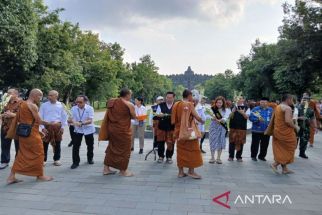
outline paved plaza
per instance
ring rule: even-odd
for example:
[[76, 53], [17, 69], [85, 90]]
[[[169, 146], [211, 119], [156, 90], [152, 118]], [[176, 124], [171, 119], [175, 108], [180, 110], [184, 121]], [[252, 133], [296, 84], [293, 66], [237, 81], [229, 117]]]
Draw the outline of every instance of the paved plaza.
[[[131, 178], [124, 178], [117, 175], [109, 176], [102, 176], [103, 161], [106, 142], [101, 142], [98, 147], [95, 143], [95, 164], [91, 166], [86, 163], [86, 144], [82, 143], [81, 154], [81, 164], [77, 170], [70, 170], [72, 149], [67, 147], [70, 139], [66, 133], [62, 149], [62, 157], [63, 167], [54, 167], [50, 159], [45, 169], [47, 173], [55, 178], [53, 182], [43, 183], [36, 182], [34, 178], [21, 176], [23, 183], [7, 186], [5, 181], [10, 169], [0, 171], [0, 214], [11, 215], [52, 215], [60, 214], [65, 215], [98, 214], [129, 215], [133, 214], [146, 215], [183, 215], [238, 214], [281, 215], [291, 214], [296, 215], [322, 215], [322, 134], [316, 135], [316, 145], [308, 150], [309, 161], [297, 157], [294, 164], [289, 167], [296, 172], [292, 175], [275, 175], [268, 166], [272, 159], [272, 151], [270, 145], [267, 163], [261, 161], [255, 162], [250, 159], [250, 135], [244, 149], [244, 163], [227, 162], [228, 153], [226, 149], [223, 153], [223, 165], [209, 164], [210, 153], [207, 140], [205, 146], [207, 153], [203, 155], [204, 165], [196, 171], [203, 176], [203, 180], [194, 180], [188, 177], [181, 179], [177, 178], [176, 159], [172, 165], [156, 163], [151, 155], [146, 162], [143, 155], [138, 155], [138, 141], [130, 161], [130, 168], [136, 175]], [[214, 202], [212, 198], [230, 191], [231, 194], [217, 200], [226, 205], [226, 197], [230, 196], [227, 203], [230, 209]], [[152, 140], [146, 138], [145, 147], [145, 153], [152, 148]], [[273, 198], [282, 198], [281, 203], [272, 202]], [[50, 148], [49, 158], [53, 156]], [[246, 202], [244, 198], [250, 198]]]

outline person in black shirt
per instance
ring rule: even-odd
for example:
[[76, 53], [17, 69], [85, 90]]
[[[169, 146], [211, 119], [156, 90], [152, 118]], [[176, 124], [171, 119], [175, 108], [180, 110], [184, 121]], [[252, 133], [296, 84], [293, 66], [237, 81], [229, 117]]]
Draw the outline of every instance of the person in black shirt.
[[249, 118], [250, 112], [249, 108], [248, 107], [244, 105], [245, 101], [243, 97], [239, 95], [236, 105], [232, 108], [232, 112], [230, 116], [230, 120], [229, 125], [230, 129], [229, 136], [229, 161], [233, 161], [233, 160], [235, 156], [235, 150], [237, 151], [236, 156], [238, 162], [242, 162], [243, 145], [246, 143], [247, 123], [247, 119]]
[[158, 122], [158, 116], [157, 118], [156, 114], [159, 104], [163, 102], [164, 100], [165, 99], [161, 96], [158, 96], [156, 100], [156, 101], [155, 105], [151, 106], [152, 115], [151, 113], [150, 117], [152, 120], [151, 119], [150, 125], [152, 125], [153, 133], [154, 137], [153, 148], [157, 148], [158, 147], [157, 138]]
[[171, 123], [171, 118], [172, 108], [174, 103], [175, 97], [175, 93], [173, 92], [167, 92], [166, 97], [166, 101], [162, 103], [159, 104], [157, 109], [156, 114], [158, 118], [157, 141], [158, 143], [158, 157], [159, 155], [158, 163], [162, 163], [164, 159], [165, 143], [167, 143], [166, 158], [166, 162], [170, 164], [172, 163], [172, 158], [174, 150], [174, 143], [175, 141], [173, 136], [174, 132], [174, 127]]

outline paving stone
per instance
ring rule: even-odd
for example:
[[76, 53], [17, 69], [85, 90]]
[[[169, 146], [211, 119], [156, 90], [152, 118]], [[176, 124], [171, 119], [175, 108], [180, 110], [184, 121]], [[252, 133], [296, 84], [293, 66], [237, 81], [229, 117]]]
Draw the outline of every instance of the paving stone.
[[[227, 149], [223, 153], [223, 165], [209, 164], [210, 154], [207, 139], [204, 148], [208, 152], [203, 154], [204, 166], [195, 170], [203, 176], [203, 180], [194, 180], [190, 178], [177, 179], [176, 155], [174, 155], [174, 164], [158, 164], [150, 157], [146, 162], [143, 155], [138, 154], [138, 141], [135, 142], [135, 150], [132, 154], [129, 167], [136, 175], [131, 178], [122, 178], [117, 175], [111, 176], [102, 176], [103, 163], [106, 144], [95, 145], [95, 165], [86, 165], [86, 148], [84, 143], [81, 148], [80, 154], [82, 162], [79, 168], [75, 170], [70, 170], [71, 160], [71, 148], [66, 147], [69, 142], [68, 134], [65, 134], [62, 149], [62, 167], [54, 167], [50, 159], [45, 168], [46, 173], [55, 177], [54, 181], [47, 183], [37, 183], [34, 178], [23, 176], [17, 176], [23, 179], [23, 183], [7, 186], [5, 182], [10, 170], [9, 168], [0, 171], [0, 215], [31, 214], [54, 215], [58, 214], [67, 215], [89, 215], [94, 214], [129, 215], [134, 214], [147, 215], [171, 215], [250, 214], [270, 215], [275, 214], [284, 215], [288, 214], [303, 215], [322, 215], [322, 200], [322, 136], [320, 132], [316, 137], [316, 143], [314, 148], [308, 148], [308, 160], [301, 159], [296, 156], [295, 163], [289, 166], [296, 173], [288, 176], [273, 174], [269, 166], [273, 159], [271, 145], [268, 150], [267, 162], [253, 162], [250, 158], [250, 136], [247, 137], [247, 142], [244, 148], [244, 163], [227, 162], [228, 154]], [[242, 196], [263, 195], [288, 195], [292, 201], [292, 204], [278, 205], [266, 204], [234, 204], [238, 195]], [[231, 192], [227, 203], [231, 208], [226, 208], [214, 202], [213, 198], [228, 191]], [[151, 139], [146, 139], [145, 152], [152, 148], [152, 143]], [[48, 157], [52, 158], [52, 152], [50, 148]], [[221, 201], [225, 203], [226, 199], [222, 197]], [[11, 151], [14, 156], [14, 146]]]

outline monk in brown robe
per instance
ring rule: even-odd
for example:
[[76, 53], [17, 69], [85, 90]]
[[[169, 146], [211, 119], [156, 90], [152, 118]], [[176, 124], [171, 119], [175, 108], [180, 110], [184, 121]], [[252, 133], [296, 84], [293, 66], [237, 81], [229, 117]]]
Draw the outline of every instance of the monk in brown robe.
[[16, 125], [11, 127], [9, 130], [8, 135], [12, 135], [12, 132], [16, 131], [17, 122], [32, 125], [32, 129], [30, 135], [27, 137], [19, 137], [19, 152], [15, 160], [10, 174], [7, 180], [7, 184], [11, 184], [23, 181], [18, 179], [15, 176], [16, 173], [29, 176], [35, 176], [40, 181], [50, 181], [54, 179], [49, 176], [45, 176], [43, 168], [44, 152], [42, 140], [41, 136], [39, 132], [39, 124], [47, 124], [41, 120], [38, 111], [38, 105], [43, 95], [43, 93], [38, 89], [33, 89], [30, 93], [28, 100], [21, 103], [20, 108], [17, 114], [17, 118]]
[[[19, 107], [22, 101], [19, 97], [19, 93], [18, 89], [10, 88], [7, 93], [11, 96], [9, 101], [5, 107], [4, 108], [0, 116], [0, 121], [2, 118], [1, 133], [1, 160], [0, 169], [4, 169], [9, 166], [10, 160], [10, 151], [12, 139], [10, 139], [6, 138], [7, 133], [19, 109]], [[17, 138], [15, 137], [14, 139], [16, 154], [17, 155], [19, 147], [19, 143]]]
[[310, 133], [309, 146], [312, 147], [313, 147], [315, 134], [318, 132], [319, 125], [320, 119], [320, 112], [319, 108], [317, 104], [317, 101], [313, 100], [310, 100], [309, 105], [309, 107], [313, 110], [314, 110], [316, 120], [316, 123], [311, 122], [310, 127]]
[[[204, 123], [195, 110], [193, 102], [192, 92], [188, 90], [184, 90], [183, 95], [183, 100], [178, 102], [174, 104], [171, 117], [171, 123], [175, 125], [174, 137], [177, 141], [177, 165], [179, 170], [178, 177], [181, 178], [187, 176], [187, 175], [191, 177], [195, 179], [201, 179], [201, 176], [197, 174], [194, 170], [196, 168], [202, 166], [203, 162], [200, 149], [199, 144], [198, 138], [201, 138], [201, 134], [196, 125], [194, 120]], [[189, 130], [193, 130], [190, 137], [195, 136], [195, 138], [185, 138], [184, 135]], [[184, 167], [189, 169], [187, 174], [184, 171]]]
[[107, 102], [107, 110], [103, 121], [100, 130], [99, 137], [99, 141], [109, 141], [106, 151], [103, 174], [106, 175], [114, 174], [117, 172], [110, 169], [110, 167], [120, 170], [120, 176], [130, 177], [134, 175], [128, 170], [128, 166], [131, 152], [131, 139], [132, 137], [131, 120], [136, 118], [135, 110], [133, 105], [130, 101], [132, 93], [129, 89], [122, 89], [120, 93], [120, 97], [116, 99], [112, 99]]
[[276, 107], [274, 114], [274, 118], [272, 123], [274, 123], [273, 127], [273, 153], [275, 162], [271, 166], [272, 170], [276, 173], [278, 173], [278, 166], [281, 165], [283, 174], [289, 174], [294, 172], [288, 169], [287, 165], [294, 162], [294, 156], [297, 145], [296, 131], [300, 128], [294, 124], [293, 120], [293, 116], [291, 107], [289, 107], [293, 105], [293, 96], [288, 94], [283, 96], [281, 104]]

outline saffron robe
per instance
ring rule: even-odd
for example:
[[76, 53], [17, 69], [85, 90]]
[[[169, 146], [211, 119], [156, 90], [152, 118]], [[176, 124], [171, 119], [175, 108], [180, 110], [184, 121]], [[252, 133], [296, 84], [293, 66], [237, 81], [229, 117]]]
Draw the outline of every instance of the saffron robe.
[[135, 118], [135, 113], [134, 106], [129, 102], [127, 102], [120, 98], [116, 99], [112, 99], [107, 102], [107, 110], [103, 121], [100, 130], [99, 137], [99, 141], [106, 140], [110, 141], [106, 150], [106, 154], [104, 162], [105, 165], [121, 170], [126, 170], [128, 167], [131, 151], [131, 140], [132, 136], [131, 123], [131, 119]]
[[285, 121], [285, 113], [282, 109], [281, 105], [278, 105], [275, 110], [274, 126], [273, 135], [273, 151], [274, 159], [277, 163], [284, 164], [289, 164], [294, 162], [294, 157], [295, 151], [297, 147], [297, 141], [296, 134], [293, 128], [287, 125]]
[[[184, 121], [185, 120], [190, 120], [190, 118], [195, 118], [193, 117], [198, 116], [192, 103], [189, 104], [189, 106], [190, 116], [186, 116], [184, 108], [188, 107], [187, 106], [184, 101], [181, 101], [174, 104], [171, 117], [171, 123], [175, 125], [174, 136], [174, 138], [178, 141], [176, 142], [177, 146], [177, 166], [180, 168], [186, 167], [187, 168], [195, 168], [199, 167], [203, 165], [203, 162], [199, 145], [198, 139], [190, 140], [185, 140], [179, 139], [180, 133], [184, 129], [189, 129], [187, 128], [183, 128], [183, 126], [181, 126], [182, 120], [183, 122], [182, 118], [185, 117]], [[188, 125], [188, 123], [184, 124]]]
[[[44, 152], [42, 140], [41, 136], [39, 132], [39, 126], [40, 122], [35, 119], [32, 129], [31, 133], [29, 137], [18, 137], [19, 143], [19, 152], [18, 152], [12, 168], [12, 171], [19, 174], [30, 176], [43, 176], [43, 170]], [[27, 102], [22, 102], [19, 110], [17, 114], [17, 119], [19, 123], [32, 124], [34, 118], [28, 106]]]

